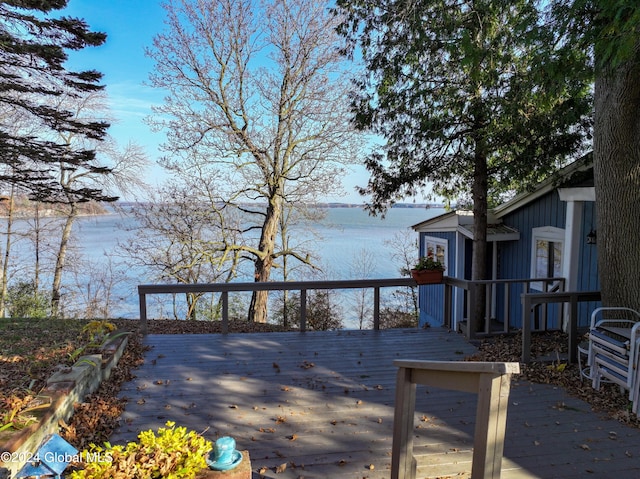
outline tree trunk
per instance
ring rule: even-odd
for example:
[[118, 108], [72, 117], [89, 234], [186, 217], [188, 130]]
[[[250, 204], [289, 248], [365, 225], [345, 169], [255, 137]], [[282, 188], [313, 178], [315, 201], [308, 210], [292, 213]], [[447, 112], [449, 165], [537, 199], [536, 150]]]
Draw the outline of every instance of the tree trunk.
[[6, 233], [5, 252], [2, 267], [2, 282], [0, 294], [0, 317], [5, 317], [5, 311], [8, 294], [8, 280], [11, 244], [13, 231], [12, 230], [13, 220], [14, 202], [15, 188], [12, 184], [11, 188], [9, 198], [4, 200], [9, 202], [7, 210], [7, 220]]
[[[474, 131], [472, 135], [475, 146], [474, 155], [472, 192], [474, 225], [472, 255], [472, 281], [486, 279], [487, 237], [488, 189], [488, 173], [486, 140], [483, 136], [484, 121], [485, 115], [483, 109], [480, 90], [476, 93], [478, 99], [474, 105]], [[476, 287], [474, 304], [467, 305], [472, 308], [475, 325], [471, 323], [472, 333], [483, 330], [485, 318], [485, 306], [486, 302], [485, 285]]]
[[[259, 247], [260, 254], [255, 261], [255, 282], [265, 282], [269, 280], [271, 271], [273, 264], [273, 255], [275, 248], [275, 240], [278, 229], [279, 220], [282, 213], [282, 199], [277, 195], [273, 195], [267, 208], [265, 219], [262, 229]], [[268, 297], [268, 291], [255, 291], [252, 296], [248, 319], [250, 322], [267, 323]]]
[[[485, 155], [476, 152], [474, 171], [474, 178], [472, 188], [474, 225], [474, 230], [472, 256], [472, 280], [486, 280], [487, 233], [487, 212], [488, 208], [487, 195], [487, 189], [488, 175]], [[469, 306], [473, 311], [475, 322], [475, 331], [480, 331], [484, 328], [485, 313], [486, 296], [485, 293], [485, 285], [476, 287], [475, 303]]]
[[59, 312], [61, 293], [61, 288], [62, 274], [65, 268], [68, 245], [71, 234], [74, 221], [77, 216], [77, 205], [74, 203], [69, 204], [70, 210], [65, 222], [62, 232], [59, 249], [57, 254], [53, 280], [52, 285], [52, 291], [51, 314], [54, 318], [58, 316]]
[[640, 242], [637, 237], [640, 230], [640, 214], [637, 209], [640, 204], [640, 63], [627, 62], [613, 69], [599, 72], [595, 82], [595, 116], [593, 148], [597, 219], [597, 238], [598, 266], [603, 305], [629, 307], [640, 311]]

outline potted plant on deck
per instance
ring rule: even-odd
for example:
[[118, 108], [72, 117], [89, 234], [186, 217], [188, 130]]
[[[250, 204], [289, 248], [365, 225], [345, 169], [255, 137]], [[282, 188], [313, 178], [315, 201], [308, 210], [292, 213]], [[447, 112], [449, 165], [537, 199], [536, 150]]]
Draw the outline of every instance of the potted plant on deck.
[[411, 275], [418, 285], [425, 284], [434, 284], [441, 283], [443, 279], [443, 274], [445, 267], [443, 263], [433, 257], [435, 256], [431, 253], [424, 257], [421, 257], [414, 267], [411, 270]]

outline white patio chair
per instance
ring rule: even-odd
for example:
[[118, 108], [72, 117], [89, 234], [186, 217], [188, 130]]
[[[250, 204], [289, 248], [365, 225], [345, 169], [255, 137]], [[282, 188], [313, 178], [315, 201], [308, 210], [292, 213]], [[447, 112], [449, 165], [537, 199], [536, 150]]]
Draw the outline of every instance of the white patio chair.
[[[637, 373], [640, 356], [640, 313], [629, 308], [619, 307], [603, 307], [597, 309], [592, 313], [589, 334], [589, 347], [588, 360], [593, 388], [599, 389], [601, 383], [605, 380], [615, 383], [628, 392], [629, 398], [636, 409], [640, 393], [638, 389], [640, 377]], [[610, 316], [619, 312], [620, 318]], [[605, 313], [608, 317], [600, 319]], [[626, 319], [630, 317], [638, 319]]]

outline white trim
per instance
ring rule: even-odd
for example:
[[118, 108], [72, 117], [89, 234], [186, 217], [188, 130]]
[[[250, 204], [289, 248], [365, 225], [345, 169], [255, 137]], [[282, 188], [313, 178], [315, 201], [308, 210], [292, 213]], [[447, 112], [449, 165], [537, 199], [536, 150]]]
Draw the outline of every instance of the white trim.
[[448, 240], [440, 237], [436, 237], [424, 235], [423, 238], [423, 254], [426, 256], [428, 253], [428, 244], [431, 243], [437, 248], [437, 246], [443, 247], [444, 251], [444, 261], [445, 271], [448, 271], [448, 263], [449, 247]]
[[[579, 275], [578, 270], [580, 263], [580, 250], [581, 240], [580, 236], [583, 219], [584, 201], [568, 201], [566, 208], [565, 232], [564, 249], [562, 259], [562, 269], [563, 275], [566, 279], [565, 290], [570, 291], [574, 291], [578, 289], [578, 279]], [[569, 305], [565, 303], [564, 310], [564, 318], [563, 331], [567, 329], [569, 314]]]
[[[565, 237], [565, 230], [560, 228], [549, 226], [532, 228], [531, 245], [530, 272], [530, 278], [536, 278], [537, 265], [536, 260], [536, 244], [538, 240], [543, 240], [556, 243], [560, 243], [562, 246], [561, 255], [562, 253], [562, 261], [560, 274], [562, 277], [564, 270], [564, 258], [566, 250]], [[542, 291], [543, 287], [542, 281], [530, 284], [531, 289]]]
[[546, 179], [539, 183], [535, 190], [531, 192], [524, 192], [517, 195], [512, 199], [504, 203], [493, 209], [493, 212], [497, 218], [501, 218], [510, 213], [522, 207], [540, 197], [552, 191], [557, 187], [559, 180], [568, 178], [575, 173], [581, 171], [586, 171], [593, 166], [590, 156], [586, 155], [574, 161]]
[[595, 201], [595, 187], [578, 187], [574, 188], [559, 188], [558, 192], [560, 200], [564, 202], [581, 201]]
[[580, 235], [582, 223], [584, 202], [569, 201], [567, 204], [565, 225], [566, 225], [564, 240], [563, 262], [562, 267], [563, 275], [567, 280], [565, 286], [566, 290], [571, 291], [577, 290], [578, 282], [578, 264], [579, 266]]
[[[453, 288], [454, 302], [452, 323], [451, 328], [454, 332], [458, 330], [458, 326], [464, 319], [464, 307], [465, 291], [461, 288]], [[456, 265], [455, 278], [464, 279], [465, 267], [465, 237], [461, 232], [457, 232], [456, 237]]]

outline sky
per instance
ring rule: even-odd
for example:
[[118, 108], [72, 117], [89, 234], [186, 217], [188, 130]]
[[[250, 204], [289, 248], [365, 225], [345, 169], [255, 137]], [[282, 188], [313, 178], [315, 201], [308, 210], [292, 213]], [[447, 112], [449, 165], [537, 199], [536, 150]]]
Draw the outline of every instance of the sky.
[[[147, 85], [149, 73], [153, 68], [153, 61], [145, 56], [144, 50], [152, 45], [153, 37], [164, 29], [164, 11], [159, 0], [69, 0], [68, 8], [58, 13], [84, 19], [92, 30], [107, 33], [107, 40], [102, 46], [86, 48], [78, 52], [69, 52], [68, 68], [75, 70], [95, 69], [104, 74], [103, 79], [110, 101], [111, 113], [117, 119], [108, 131], [122, 147], [132, 140], [144, 147], [154, 165], [161, 154], [157, 148], [164, 140], [163, 133], [153, 133], [143, 121], [151, 112], [151, 106], [162, 102], [162, 92]], [[366, 186], [368, 174], [364, 167], [354, 166], [342, 181], [347, 195], [342, 197], [325, 198], [326, 201], [337, 201], [349, 203], [363, 203], [363, 199], [355, 190], [355, 186]], [[165, 176], [160, 167], [154, 166], [148, 176], [152, 184], [159, 184]]]

